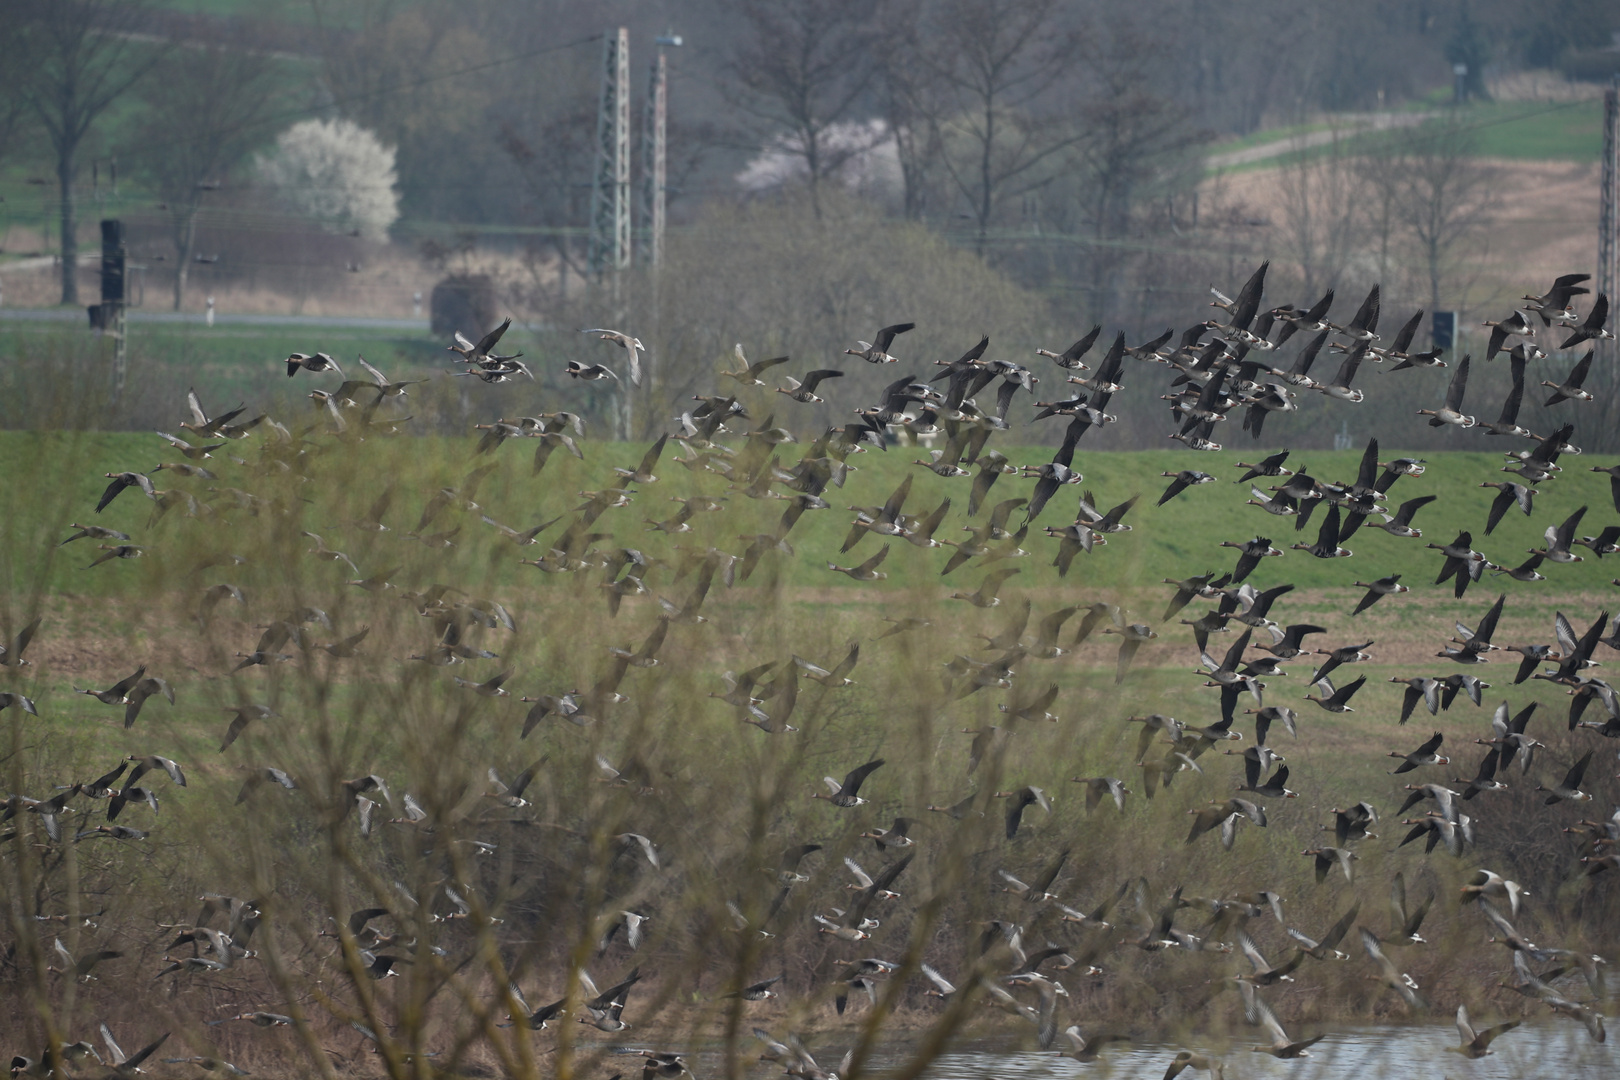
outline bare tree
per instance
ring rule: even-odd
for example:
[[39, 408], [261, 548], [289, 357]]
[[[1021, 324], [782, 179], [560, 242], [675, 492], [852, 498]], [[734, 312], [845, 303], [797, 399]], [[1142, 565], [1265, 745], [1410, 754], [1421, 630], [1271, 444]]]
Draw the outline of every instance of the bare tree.
[[945, 152], [942, 159], [955, 187], [966, 200], [975, 223], [979, 250], [984, 248], [992, 218], [1003, 203], [1047, 184], [1059, 156], [1082, 137], [1076, 128], [1055, 118], [1032, 115], [1041, 98], [1072, 70], [1073, 33], [1059, 27], [1057, 0], [943, 0], [935, 5], [926, 28], [930, 42], [925, 57], [939, 80], [941, 95], [933, 108], [932, 122], [944, 128]]
[[1411, 243], [1428, 279], [1430, 311], [1441, 310], [1442, 283], [1458, 246], [1478, 235], [1487, 223], [1493, 203], [1492, 190], [1493, 170], [1473, 157], [1473, 132], [1455, 113], [1391, 137], [1386, 152], [1375, 159], [1370, 170], [1376, 184], [1384, 189], [1394, 230]]
[[728, 93], [737, 106], [781, 135], [778, 148], [802, 160], [813, 205], [819, 209], [818, 185], [855, 156], [872, 148], [846, 139], [829, 139], [829, 130], [851, 118], [870, 90], [877, 65], [870, 49], [883, 0], [731, 0], [728, 6], [739, 36], [725, 66]]
[[167, 209], [176, 258], [173, 303], [175, 311], [182, 308], [193, 251], [197, 216], [208, 193], [219, 188], [225, 177], [264, 136], [263, 120], [277, 99], [275, 61], [236, 42], [188, 52], [184, 63], [173, 65], [162, 80], [151, 80], [143, 90], [148, 112], [138, 127], [134, 158]]
[[1166, 61], [1152, 36], [1123, 24], [1088, 32], [1082, 51], [1087, 84], [1074, 110], [1078, 129], [1074, 147], [1064, 162], [1083, 223], [1089, 225], [1092, 241], [1089, 256], [1093, 318], [1106, 319], [1117, 314], [1116, 293], [1121, 282], [1120, 267], [1128, 253], [1117, 243], [1141, 228], [1138, 210], [1197, 186], [1203, 162], [1193, 151], [1199, 137], [1187, 122], [1186, 108], [1159, 90], [1157, 73]]
[[20, 80], [22, 96], [44, 127], [55, 155], [59, 194], [62, 304], [77, 304], [77, 210], [74, 186], [80, 147], [102, 114], [167, 54], [165, 46], [130, 36], [145, 11], [145, 0], [5, 0], [5, 14], [0, 24], [13, 27], [6, 50], [14, 58], [28, 58], [13, 65], [14, 76]]
[[1362, 248], [1367, 232], [1367, 184], [1363, 177], [1364, 160], [1351, 154], [1336, 129], [1331, 140], [1319, 155], [1298, 154], [1279, 170], [1282, 251], [1299, 267], [1305, 296], [1312, 298], [1337, 285], [1352, 255]]
[[878, 107], [894, 144], [903, 187], [902, 208], [905, 217], [919, 221], [927, 215], [938, 194], [941, 147], [938, 125], [930, 123], [934, 101], [940, 89], [930, 65], [920, 62], [918, 44], [922, 31], [925, 0], [888, 0], [876, 47], [885, 60], [879, 66]]
[[576, 256], [570, 230], [585, 218], [584, 199], [587, 193], [585, 186], [594, 157], [594, 118], [587, 102], [580, 101], [574, 108], [545, 122], [533, 140], [523, 136], [511, 122], [502, 126], [499, 143], [518, 169], [529, 199], [529, 212], [541, 225], [549, 227], [547, 239], [556, 259], [556, 301], [567, 299], [569, 272], [583, 279], [588, 269]]

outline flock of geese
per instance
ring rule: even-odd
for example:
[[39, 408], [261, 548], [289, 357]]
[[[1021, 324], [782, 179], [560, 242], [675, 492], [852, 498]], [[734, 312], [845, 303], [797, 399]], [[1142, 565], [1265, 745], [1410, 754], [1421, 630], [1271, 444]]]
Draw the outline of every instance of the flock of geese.
[[[818, 841], [790, 836], [760, 898], [737, 897], [719, 917], [761, 949], [789, 934], [825, 934], [835, 976], [807, 988], [781, 974], [730, 987], [738, 1010], [791, 993], [849, 1008], [891, 1009], [909, 981], [961, 1023], [984, 1001], [1031, 1025], [1037, 1046], [1089, 1063], [1131, 1032], [1087, 1028], [1072, 985], [1103, 986], [1123, 954], [1232, 956], [1211, 987], [1236, 989], [1260, 1053], [1302, 1059], [1327, 1034], [1290, 1035], [1267, 999], [1350, 955], [1414, 1017], [1440, 1007], [1391, 952], [1424, 943], [1419, 932], [1435, 896], [1408, 906], [1406, 878], [1393, 876], [1390, 927], [1364, 920], [1352, 893], [1361, 854], [1382, 821], [1409, 843], [1465, 860], [1477, 842], [1472, 800], [1530, 783], [1586, 852], [1571, 872], [1596, 889], [1620, 863], [1620, 814], [1583, 821], [1598, 742], [1566, 764], [1531, 734], [1538, 704], [1499, 705], [1471, 763], [1438, 732], [1394, 750], [1393, 788], [1332, 812], [1324, 840], [1304, 851], [1319, 884], [1343, 882], [1347, 907], [1325, 932], [1292, 926], [1280, 894], [1254, 881], [1209, 899], [1129, 880], [1086, 912], [1075, 897], [1090, 887], [1076, 850], [1027, 825], [1030, 813], [1052, 814], [1055, 775], [1001, 785], [1009, 734], [1051, 721], [1060, 687], [1028, 672], [1098, 635], [1118, 638], [1114, 680], [1125, 683], [1141, 645], [1172, 632], [1196, 651], [1209, 714], [1119, 716], [1142, 727], [1114, 771], [1072, 778], [1088, 812], [1115, 813], [1176, 783], [1214, 785], [1220, 747], [1242, 767], [1235, 793], [1191, 810], [1186, 845], [1217, 842], [1229, 852], [1296, 796], [1277, 733], [1303, 741], [1301, 716], [1274, 689], [1287, 664], [1310, 673], [1307, 700], [1333, 715], [1354, 712], [1367, 677], [1348, 678], [1373, 641], [1310, 648], [1332, 628], [1286, 620], [1290, 583], [1260, 588], [1247, 579], [1283, 552], [1266, 536], [1220, 541], [1237, 554], [1232, 569], [1175, 579], [1156, 626], [1109, 602], [1057, 602], [1037, 618], [1030, 598], [1003, 598], [1036, 521], [1059, 494], [1082, 483], [1075, 452], [1087, 430], [1116, 421], [1108, 405], [1130, 374], [1168, 374], [1174, 437], [1192, 451], [1217, 451], [1216, 430], [1235, 412], [1257, 437], [1270, 413], [1293, 411], [1306, 391], [1358, 405], [1360, 365], [1447, 368], [1439, 350], [1415, 351], [1420, 311], [1383, 343], [1377, 288], [1339, 325], [1331, 291], [1310, 307], [1264, 307], [1264, 265], [1231, 298], [1214, 289], [1216, 317], [1131, 347], [1120, 333], [1095, 356], [1100, 326], [1061, 352], [1042, 350], [1070, 397], [1034, 402], [1036, 419], [1066, 417], [1067, 429], [1050, 461], [1019, 468], [988, 442], [1012, 427], [1011, 405], [1051, 373], [988, 354], [987, 337], [957, 359], [893, 381], [847, 425], [817, 434], [800, 453], [795, 432], [749, 412], [777, 394], [810, 405], [838, 369], [783, 375], [784, 356], [749, 363], [740, 345], [722, 391], [695, 400], [645, 452], [572, 510], [532, 526], [508, 527], [475, 502], [490, 461], [427, 497], [413, 524], [383, 489], [336, 535], [302, 531], [306, 557], [335, 565], [346, 590], [404, 599], [432, 630], [406, 662], [442, 669], [461, 693], [523, 703], [520, 742], [538, 728], [612, 721], [633, 670], [655, 669], [669, 638], [700, 641], [711, 591], [745, 585], [764, 561], [803, 558], [790, 540], [802, 515], [829, 510], [862, 453], [888, 451], [897, 434], [944, 439], [881, 504], [857, 507], [839, 552], [815, 552], [815, 563], [870, 588], [892, 557], [921, 560], [945, 548], [940, 574], [982, 570], [973, 586], [941, 592], [941, 599], [1007, 615], [998, 632], [967, 642], [943, 669], [941, 709], [985, 690], [1005, 694], [1000, 724], [973, 730], [965, 767], [996, 784], [930, 810], [960, 824], [996, 811], [1007, 854], [1029, 867], [979, 883], [1008, 895], [1004, 916], [975, 931], [955, 972], [895, 931], [896, 886], [929, 843], [884, 757], [858, 761], [811, 793], [831, 814]], [[329, 354], [291, 354], [286, 372], [343, 380], [312, 395], [323, 419], [301, 431], [239, 408], [211, 416], [192, 392], [180, 435], [158, 433], [174, 457], [152, 470], [115, 472], [89, 517], [146, 499], [154, 523], [170, 513], [199, 522], [226, 508], [273, 523], [296, 521], [297, 510], [248, 490], [254, 479], [309, 470], [318, 443], [402, 431], [409, 387], [360, 359], [366, 378], [350, 380]], [[388, 532], [448, 552], [462, 530], [484, 527], [528, 552], [535, 572], [594, 578], [610, 618], [627, 602], [657, 606], [652, 632], [638, 646], [613, 649], [599, 676], [514, 697], [519, 681], [480, 635], [559, 613], [531, 600], [477, 598], [444, 584], [410, 592], [387, 564], [358, 566], [347, 539]], [[1430, 424], [1483, 429], [1512, 447], [1482, 534], [1555, 492], [1572, 425], [1537, 436], [1516, 422], [1540, 335], [1561, 335], [1560, 350], [1608, 338], [1606, 296], [1576, 314], [1585, 275], [1568, 275], [1492, 327], [1485, 359], [1506, 352], [1513, 388], [1494, 423], [1465, 413], [1470, 357], [1454, 362], [1443, 407], [1420, 411]], [[1568, 730], [1587, 740], [1620, 737], [1620, 698], [1598, 672], [1598, 648], [1620, 649], [1620, 620], [1556, 617], [1550, 641], [1498, 644], [1503, 593], [1438, 652], [1456, 671], [1404, 678], [1398, 722], [1485, 697], [1477, 666], [1504, 649], [1519, 654], [1514, 684], [1549, 681], [1569, 692]], [[1382, 455], [1370, 441], [1354, 481], [1333, 482], [1288, 468], [1287, 450], [1241, 466], [1251, 503], [1301, 534], [1291, 549], [1333, 560], [1363, 526], [1417, 540], [1424, 461]], [[1461, 890], [1492, 942], [1483, 959], [1510, 989], [1604, 1040], [1605, 960], [1574, 941], [1532, 943], [1516, 928], [1524, 903], [1554, 903], [1558, 882], [1519, 883], [1481, 867]], [[96, 839], [138, 845], [153, 835], [159, 803], [189, 785], [184, 767], [162, 754], [130, 754], [98, 778], [7, 800], [9, 858]], [[876, 640], [821, 663], [796, 655], [723, 676], [712, 694], [763, 735], [789, 737], [807, 722], [805, 683], [833, 692], [852, 685], [862, 659], [945, 617], [891, 613]], [[333, 926], [348, 978], [379, 981], [445, 950], [404, 932], [403, 910], [433, 910], [433, 924], [495, 926], [477, 882], [445, 878], [432, 897], [381, 899]], [[158, 979], [239, 973], [272, 925], [265, 901], [209, 894], [198, 917], [179, 930]], [[1464, 530], [1429, 560], [1457, 599], [1492, 570], [1530, 583], [1560, 565], [1620, 549], [1620, 523], [1581, 536], [1585, 505], [1546, 528], [1546, 544], [1518, 566], [1493, 565]], [[640, 965], [601, 991], [575, 966], [559, 999], [533, 1008], [515, 978], [495, 998], [507, 1022], [537, 1030], [572, 1016], [608, 1034], [631, 1028]], [[369, 627], [337, 629], [322, 608], [307, 606], [275, 618], [226, 674], [287, 665], [324, 650], [335, 663], [364, 655]], [[370, 773], [343, 782], [333, 798], [340, 826], [368, 839], [385, 824], [451, 830], [398, 783]], [[471, 455], [490, 459], [529, 439], [537, 477], [556, 451], [584, 458], [584, 418], [562, 411], [479, 423]], [[53, 1078], [92, 1061], [124, 1080], [143, 1070], [168, 1036], [126, 1055], [104, 1023], [101, 1046], [59, 1035], [40, 1053], [13, 1058], [12, 1073]], [[1103, 508], [1085, 492], [1071, 523], [1045, 525], [1045, 554], [1065, 577], [1075, 562], [1128, 531], [1137, 497]], [[498, 385], [534, 377], [518, 354], [497, 352], [510, 318], [476, 342], [456, 334], [454, 374]], [[142, 666], [101, 688], [74, 690], [120, 712], [126, 731], [156, 702], [177, 702], [172, 681]], [[763, 1056], [802, 1080], [847, 1080], [864, 1065], [853, 1049], [836, 1071], [819, 1065], [796, 1034], [755, 1027]], [[30, 697], [29, 642], [51, 630], [37, 618], [0, 648], [8, 685], [0, 704], [48, 721], [51, 703]], [[705, 516], [741, 518], [738, 504], [782, 508], [773, 525], [724, 548], [682, 546]], [[639, 339], [600, 327], [589, 331], [619, 352], [566, 371], [574, 379], [644, 382]], [[610, 900], [600, 913], [601, 952], [638, 953], [651, 917]], [[99, 547], [86, 569], [143, 556], [149, 547], [104, 524], [76, 524], [62, 546], [86, 539]], [[510, 817], [559, 765], [542, 758], [504, 782], [492, 767], [488, 798]], [[671, 873], [656, 817], [611, 841], [649, 876]], [[58, 939], [39, 953], [64, 980], [108, 975], [122, 954], [104, 947], [75, 957]], [[278, 711], [247, 700], [230, 707], [217, 752], [229, 761]], [[648, 795], [660, 784], [656, 768], [635, 750], [622, 763], [583, 764], [608, 783]], [[910, 322], [890, 325], [845, 353], [871, 365], [899, 364]], [[221, 579], [187, 601], [204, 635], [224, 605], [246, 605], [244, 589]], [[1458, 1003], [1459, 1055], [1483, 1057], [1519, 1020], [1478, 1027]], [[310, 786], [284, 769], [258, 761], [236, 803]], [[271, 1028], [308, 1025], [307, 1001], [216, 1017]], [[645, 543], [615, 548], [603, 517], [641, 506]], [[1549, 405], [1588, 401], [1589, 351], [1552, 390]], [[848, 871], [846, 907], [814, 910], [795, 899]], [[1166, 1080], [1187, 1069], [1225, 1076], [1225, 1060], [1189, 1048], [1167, 1061]], [[1369, 580], [1352, 616], [1413, 587], [1394, 574]], [[683, 1052], [646, 1049], [643, 1079], [690, 1072]], [[1170, 474], [1159, 507], [1218, 478], [1190, 467]], [[673, 458], [694, 480], [664, 502], [646, 493]], [[209, 1045], [169, 1062], [241, 1075]], [[370, 1013], [353, 1026], [382, 1053], [397, 1054]], [[654, 591], [669, 567], [690, 584], [678, 602]], [[901, 811], [886, 828], [860, 813], [870, 800]], [[945, 533], [961, 487], [966, 497], [964, 538]], [[1330, 380], [1311, 373], [1324, 353], [1342, 356]], [[863, 868], [852, 845], [871, 841], [879, 864]], [[66, 917], [41, 910], [33, 914], [53, 937]], [[209, 567], [226, 579], [240, 559], [222, 555]], [[242, 487], [224, 486], [222, 460], [234, 461]], [[919, 508], [913, 488], [934, 487], [940, 501]], [[1211, 605], [1200, 617], [1170, 622], [1197, 600]], [[1285, 953], [1261, 948], [1270, 919]], [[1620, 464], [1608, 471], [1620, 514]], [[1303, 347], [1285, 363], [1281, 350], [1297, 335]]]

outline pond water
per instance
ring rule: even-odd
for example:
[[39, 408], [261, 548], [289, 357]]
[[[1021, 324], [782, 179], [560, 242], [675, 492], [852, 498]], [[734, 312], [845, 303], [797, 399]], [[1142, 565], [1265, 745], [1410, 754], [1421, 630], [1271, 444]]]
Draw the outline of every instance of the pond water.
[[[1280, 1060], [1252, 1050], [1261, 1040], [1240, 1038], [1225, 1046], [1198, 1045], [1187, 1047], [1224, 1058], [1226, 1080], [1512, 1080], [1615, 1080], [1620, 1077], [1620, 1046], [1594, 1043], [1578, 1023], [1537, 1019], [1504, 1034], [1492, 1044], [1493, 1054], [1473, 1061], [1444, 1049], [1459, 1045], [1455, 1024], [1347, 1026], [1333, 1030], [1302, 1059]], [[1098, 1062], [1081, 1063], [1053, 1052], [1042, 1053], [982, 1043], [944, 1055], [924, 1075], [931, 1080], [1160, 1080], [1181, 1046], [1168, 1043], [1108, 1044]], [[823, 1032], [808, 1047], [823, 1068], [834, 1069], [849, 1044]], [[720, 1055], [711, 1049], [685, 1055], [694, 1075], [702, 1079], [723, 1074]], [[891, 1043], [868, 1062], [868, 1075], [876, 1075], [905, 1061], [905, 1047]], [[745, 1069], [746, 1077], [779, 1076], [780, 1065], [761, 1061]], [[1487, 1027], [1500, 1021], [1500, 1017], [1484, 1014], [1473, 1019]], [[1187, 1071], [1184, 1080], [1206, 1080], [1208, 1073]], [[1315, 1028], [1289, 1032], [1298, 1039], [1315, 1033]], [[632, 1077], [635, 1071], [615, 1065], [612, 1070]]]
[[[1226, 1048], [1189, 1047], [1225, 1058], [1227, 1080], [1246, 1078], [1287, 1078], [1291, 1080], [1372, 1080], [1385, 1077], [1420, 1080], [1577, 1080], [1620, 1077], [1620, 1058], [1614, 1045], [1594, 1043], [1578, 1023], [1528, 1022], [1496, 1039], [1491, 1056], [1471, 1061], [1444, 1049], [1459, 1044], [1454, 1024], [1360, 1026], [1333, 1030], [1302, 1059], [1281, 1060], [1250, 1050], [1261, 1041], [1239, 1039]], [[927, 1073], [934, 1080], [993, 1080], [1019, 1078], [1160, 1078], [1180, 1047], [1169, 1044], [1110, 1044], [1097, 1062], [1085, 1064], [1053, 1054], [978, 1049], [947, 1054]], [[1486, 1014], [1474, 1018], [1477, 1023], [1489, 1027], [1500, 1019]], [[1188, 1071], [1182, 1077], [1203, 1080], [1208, 1074]], [[1314, 1030], [1289, 1031], [1294, 1038], [1308, 1037]]]

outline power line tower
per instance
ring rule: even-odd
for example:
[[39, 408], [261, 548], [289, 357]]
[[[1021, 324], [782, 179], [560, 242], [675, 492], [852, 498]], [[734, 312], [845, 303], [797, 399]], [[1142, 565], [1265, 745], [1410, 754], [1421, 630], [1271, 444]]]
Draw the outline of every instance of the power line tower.
[[1620, 300], [1615, 294], [1617, 277], [1620, 273], [1616, 253], [1617, 231], [1617, 170], [1620, 166], [1620, 149], [1617, 145], [1617, 125], [1620, 121], [1620, 76], [1616, 76], [1605, 94], [1604, 143], [1602, 151], [1597, 291], [1608, 296], [1612, 304]]
[[599, 105], [596, 164], [593, 188], [588, 258], [590, 271], [597, 278], [629, 268], [631, 253], [630, 217], [629, 74], [628, 29], [621, 27], [604, 37], [601, 96]]
[[[1616, 306], [1620, 299], [1615, 293], [1620, 277], [1616, 248], [1620, 223], [1617, 219], [1617, 199], [1620, 195], [1620, 147], [1617, 143], [1617, 127], [1620, 123], [1620, 76], [1616, 76], [1604, 95], [1604, 140], [1602, 152], [1597, 280], [1596, 291], [1608, 297], [1611, 305], [1610, 326], [1614, 326]], [[1620, 402], [1616, 401], [1620, 380], [1615, 371], [1617, 349], [1614, 341], [1599, 341], [1594, 343], [1598, 368], [1604, 374], [1600, 384], [1606, 383], [1608, 392], [1599, 395], [1602, 410], [1598, 428], [1593, 433], [1593, 448], [1608, 451], [1615, 450], [1615, 430], [1620, 418]]]
[[648, 92], [645, 102], [642, 129], [640, 218], [644, 232], [640, 254], [642, 262], [655, 268], [661, 264], [665, 219], [667, 85], [667, 62], [663, 47], [667, 45], [680, 45], [682, 39], [677, 36], [666, 35], [657, 39], [658, 48], [652, 66]]

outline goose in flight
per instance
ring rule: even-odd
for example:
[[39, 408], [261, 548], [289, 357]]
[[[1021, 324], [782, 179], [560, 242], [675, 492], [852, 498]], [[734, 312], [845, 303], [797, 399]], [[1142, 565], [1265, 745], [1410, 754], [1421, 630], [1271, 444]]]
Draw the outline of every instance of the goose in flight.
[[455, 343], [447, 347], [448, 351], [458, 353], [462, 359], [458, 362], [473, 363], [482, 363], [487, 360], [505, 360], [513, 357], [497, 357], [493, 355], [493, 350], [512, 323], [511, 317], [506, 317], [500, 325], [487, 333], [475, 344], [463, 335], [459, 330], [454, 333]]
[[867, 800], [859, 797], [858, 792], [866, 779], [871, 773], [886, 763], [882, 758], [870, 761], [851, 770], [841, 783], [832, 777], [825, 777], [824, 781], [831, 793], [814, 792], [811, 798], [826, 799], [836, 807], [849, 808], [865, 804]]
[[1484, 1029], [1476, 1030], [1470, 1023], [1466, 1005], [1459, 1005], [1456, 1016], [1456, 1026], [1459, 1033], [1460, 1045], [1455, 1047], [1449, 1046], [1443, 1048], [1449, 1052], [1457, 1053], [1467, 1058], [1475, 1059], [1495, 1053], [1489, 1048], [1491, 1042], [1501, 1035], [1520, 1025], [1521, 1021], [1510, 1021]]
[[[646, 350], [640, 339], [620, 331], [603, 328], [590, 328], [579, 331], [583, 333], [597, 334], [601, 340], [608, 341], [625, 349], [628, 357], [628, 370], [632, 385], [638, 387], [642, 384], [643, 376], [640, 358], [640, 353]], [[570, 374], [575, 365], [570, 362]]]
[[335, 371], [339, 376], [343, 376], [342, 369], [333, 357], [323, 352], [308, 354], [293, 352], [286, 360], [288, 378], [294, 377], [300, 369], [314, 373], [326, 371]]
[[870, 363], [878, 364], [898, 362], [898, 358], [889, 354], [887, 350], [891, 347], [893, 340], [897, 335], [914, 329], [916, 324], [910, 322], [883, 327], [878, 333], [873, 342], [858, 340], [856, 349], [846, 349], [845, 354], [858, 356]]
[[[740, 368], [735, 371], [723, 369], [718, 373], [722, 376], [733, 379], [745, 386], [764, 386], [764, 382], [759, 377], [762, 373], [789, 360], [789, 356], [781, 356], [750, 363], [747, 359], [741, 343], [736, 343], [734, 347], [734, 356]], [[639, 341], [635, 344], [640, 347]]]

